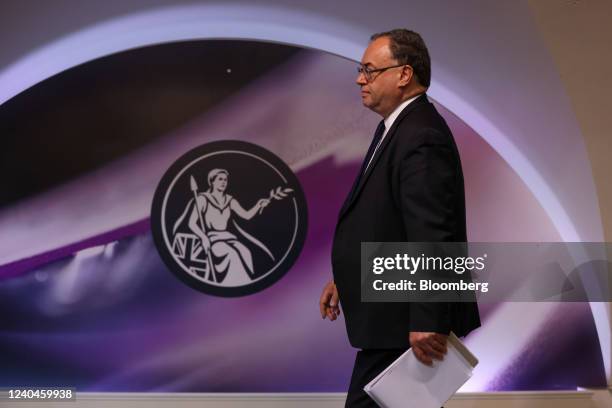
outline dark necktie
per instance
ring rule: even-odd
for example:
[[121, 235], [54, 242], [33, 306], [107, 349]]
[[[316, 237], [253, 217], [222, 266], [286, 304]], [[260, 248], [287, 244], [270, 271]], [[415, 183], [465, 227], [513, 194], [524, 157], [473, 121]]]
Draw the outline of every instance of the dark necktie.
[[368, 164], [372, 158], [380, 141], [381, 140], [385, 130], [384, 120], [381, 120], [377, 127], [373, 138], [363, 162], [360, 171], [349, 196], [349, 201], [352, 200], [354, 194], [361, 181], [362, 178], [368, 166]]

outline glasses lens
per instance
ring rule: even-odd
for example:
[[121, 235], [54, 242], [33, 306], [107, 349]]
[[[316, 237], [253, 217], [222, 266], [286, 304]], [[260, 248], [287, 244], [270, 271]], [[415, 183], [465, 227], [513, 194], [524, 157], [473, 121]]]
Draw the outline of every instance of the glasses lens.
[[357, 69], [358, 74], [363, 74], [366, 80], [369, 81], [371, 78], [371, 73], [367, 68], [367, 67], [362, 66], [358, 66]]

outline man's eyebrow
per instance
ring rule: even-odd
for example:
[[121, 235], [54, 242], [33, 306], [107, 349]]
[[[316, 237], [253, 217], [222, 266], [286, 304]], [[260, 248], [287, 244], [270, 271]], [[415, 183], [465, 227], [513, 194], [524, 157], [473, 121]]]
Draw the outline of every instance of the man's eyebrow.
[[369, 68], [374, 66], [371, 62], [368, 62], [364, 63], [360, 63], [361, 65]]

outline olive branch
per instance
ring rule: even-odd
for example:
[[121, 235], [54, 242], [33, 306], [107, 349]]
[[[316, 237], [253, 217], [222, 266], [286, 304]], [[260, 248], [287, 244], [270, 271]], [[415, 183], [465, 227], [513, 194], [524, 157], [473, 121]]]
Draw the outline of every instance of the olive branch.
[[[293, 189], [289, 188], [284, 188], [284, 189], [280, 186], [275, 189], [270, 190], [270, 194], [269, 195], [268, 200], [281, 200], [285, 198], [289, 195], [289, 193], [293, 192]], [[263, 206], [259, 211], [259, 214], [261, 214], [263, 210]]]

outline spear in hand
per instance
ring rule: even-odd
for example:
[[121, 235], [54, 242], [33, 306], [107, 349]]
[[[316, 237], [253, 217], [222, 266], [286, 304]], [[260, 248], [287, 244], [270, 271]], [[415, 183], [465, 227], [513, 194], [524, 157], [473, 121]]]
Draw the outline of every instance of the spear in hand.
[[[203, 221], [201, 208], [199, 207], [197, 197], [198, 187], [196, 182], [192, 174], [190, 177], [190, 186], [194, 196], [196, 210], [197, 212], [200, 224], [202, 227], [202, 231], [205, 235], [204, 223]], [[215, 269], [210, 250], [206, 250], [204, 244], [204, 240], [202, 240], [202, 246], [207, 255], [207, 259], [208, 261], [210, 274], [212, 274], [213, 280], [217, 284]]]

